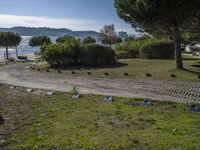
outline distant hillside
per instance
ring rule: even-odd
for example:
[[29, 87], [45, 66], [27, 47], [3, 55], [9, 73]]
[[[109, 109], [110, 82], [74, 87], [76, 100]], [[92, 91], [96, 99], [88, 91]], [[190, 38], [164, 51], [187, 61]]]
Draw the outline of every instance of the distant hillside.
[[44, 36], [42, 35], [51, 36], [59, 36], [68, 35], [80, 37], [92, 36], [93, 37], [98, 37], [100, 33], [93, 31], [71, 31], [73, 30], [63, 28], [59, 29], [49, 28], [43, 27], [39, 28], [27, 27], [14, 27], [12, 28], [0, 28], [0, 32], [8, 32], [8, 31], [17, 33], [21, 35], [22, 36]]

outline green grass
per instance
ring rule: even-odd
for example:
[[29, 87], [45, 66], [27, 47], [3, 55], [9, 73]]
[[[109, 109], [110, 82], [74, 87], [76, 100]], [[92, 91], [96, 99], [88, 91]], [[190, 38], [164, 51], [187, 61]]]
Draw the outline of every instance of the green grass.
[[[119, 60], [117, 65], [96, 68], [82, 67], [80, 66], [68, 67], [64, 69], [60, 69], [62, 72], [62, 74], [69, 75], [71, 75], [72, 70], [77, 73], [74, 75], [81, 76], [88, 76], [106, 78], [118, 78], [139, 79], [144, 79], [165, 80], [180, 80], [199, 81], [196, 76], [200, 74], [200, 68], [192, 68], [192, 65], [200, 65], [200, 57], [195, 56], [192, 56], [184, 54], [183, 57], [183, 61], [185, 69], [186, 70], [179, 70], [175, 69], [175, 61], [173, 60], [153, 60], [135, 59]], [[35, 71], [38, 68], [46, 72], [46, 71], [49, 66], [46, 64], [41, 64], [37, 66], [36, 67]], [[54, 69], [49, 69], [49, 73], [58, 74], [58, 71]], [[153, 74], [151, 78], [146, 77], [147, 72], [148, 73]], [[172, 78], [170, 74], [174, 74], [178, 77], [176, 78]], [[105, 72], [107, 72], [111, 75], [107, 76], [105, 75]], [[125, 74], [123, 73], [128, 73], [129, 75], [128, 77], [123, 75]], [[88, 72], [91, 72], [91, 75], [88, 75]]]
[[1, 126], [0, 129], [0, 138], [2, 137], [7, 140], [2, 147], [2, 149], [14, 149], [18, 150], [37, 149], [43, 150], [50, 149], [67, 149], [72, 150], [83, 149], [81, 150], [90, 149], [100, 150], [103, 149], [115, 150], [128, 149], [142, 149], [155, 150], [166, 149], [197, 150], [200, 146], [200, 120], [199, 113], [192, 113], [188, 112], [188, 105], [176, 103], [155, 101], [154, 106], [148, 107], [144, 107], [137, 104], [144, 100], [140, 99], [115, 97], [115, 102], [111, 103], [104, 101], [103, 96], [93, 95], [84, 95], [78, 100], [71, 99], [71, 95], [68, 93], [64, 93], [58, 92], [52, 97], [45, 96], [45, 91], [41, 90], [36, 90], [31, 94], [26, 93], [24, 88], [19, 87], [15, 90], [8, 90], [8, 85], [0, 86], [0, 114], [3, 114], [7, 119], [3, 131]]

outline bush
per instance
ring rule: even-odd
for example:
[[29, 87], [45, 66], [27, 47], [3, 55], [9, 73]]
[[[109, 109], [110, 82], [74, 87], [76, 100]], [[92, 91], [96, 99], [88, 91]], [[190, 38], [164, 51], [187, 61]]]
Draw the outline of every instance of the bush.
[[132, 58], [132, 56], [129, 51], [117, 51], [116, 53], [117, 59], [123, 59]]
[[41, 46], [47, 44], [51, 44], [51, 39], [49, 37], [45, 36], [35, 36], [37, 37], [33, 37], [29, 40], [29, 44], [32, 48], [33, 47]]
[[65, 66], [71, 64], [78, 64], [80, 61], [80, 53], [81, 49], [80, 42], [75, 40], [76, 41], [73, 41], [62, 43], [47, 45], [42, 46], [41, 49], [41, 53], [43, 58], [52, 66]]
[[139, 50], [140, 48], [138, 44], [138, 42], [134, 41], [136, 42], [126, 42], [124, 45], [124, 51], [128, 51], [131, 55], [132, 58], [138, 58], [140, 54], [139, 55]]
[[96, 39], [89, 36], [88, 36], [84, 39], [83, 40], [83, 44], [87, 44], [96, 43]]
[[85, 44], [83, 51], [82, 49], [81, 58], [81, 62], [86, 65], [98, 66], [99, 65], [106, 65], [115, 63], [115, 51], [112, 49], [108, 47], [96, 44], [87, 44], [86, 46]]
[[165, 40], [160, 40], [158, 41], [151, 41], [144, 44], [140, 49], [140, 57], [144, 59], [170, 59], [174, 58], [174, 52], [175, 54], [174, 46], [173, 42]]

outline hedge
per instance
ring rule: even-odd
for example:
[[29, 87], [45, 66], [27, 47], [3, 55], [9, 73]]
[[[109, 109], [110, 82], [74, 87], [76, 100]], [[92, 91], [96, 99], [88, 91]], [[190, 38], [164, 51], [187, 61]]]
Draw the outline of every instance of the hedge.
[[172, 59], [174, 58], [175, 48], [174, 50], [174, 45], [172, 41], [163, 40], [159, 40], [157, 41], [152, 41], [143, 45], [140, 49], [140, 57], [144, 59]]
[[115, 51], [111, 48], [106, 46], [95, 44], [86, 44], [82, 50], [81, 55], [81, 60], [83, 64], [88, 65], [96, 66], [101, 65], [106, 65], [115, 63], [116, 59], [115, 61]]

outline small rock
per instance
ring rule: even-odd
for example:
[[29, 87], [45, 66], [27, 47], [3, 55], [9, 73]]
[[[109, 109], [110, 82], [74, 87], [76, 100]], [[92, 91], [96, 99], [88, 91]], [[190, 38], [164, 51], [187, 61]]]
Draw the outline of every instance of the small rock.
[[192, 104], [189, 109], [190, 112], [200, 112], [200, 107], [198, 105]]
[[112, 96], [108, 96], [104, 98], [104, 100], [109, 102], [113, 102], [113, 97]]
[[74, 99], [79, 99], [81, 95], [80, 94], [78, 91], [77, 93], [73, 94], [72, 97]]
[[52, 96], [54, 93], [54, 91], [48, 91], [47, 94], [48, 96]]
[[198, 75], [197, 78], [200, 79], [200, 75]]
[[3, 125], [4, 123], [4, 121], [3, 116], [0, 116], [0, 125]]
[[62, 71], [60, 70], [58, 70], [58, 73], [62, 73]]
[[0, 145], [5, 144], [6, 141], [3, 139], [1, 140], [0, 141]]
[[72, 74], [76, 74], [73, 70], [72, 73]]
[[16, 87], [14, 86], [10, 86], [10, 89], [16, 89]]
[[26, 91], [26, 92], [30, 93], [34, 90], [32, 88], [28, 88]]
[[152, 106], [153, 105], [151, 101], [146, 99], [147, 100], [143, 100], [145, 101], [141, 104], [144, 106]]

